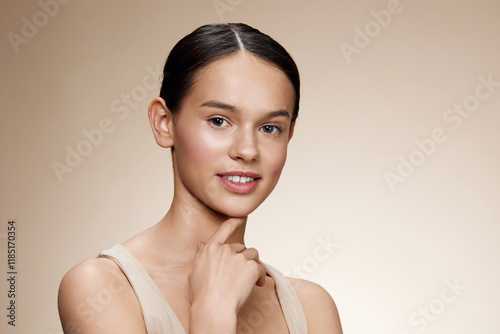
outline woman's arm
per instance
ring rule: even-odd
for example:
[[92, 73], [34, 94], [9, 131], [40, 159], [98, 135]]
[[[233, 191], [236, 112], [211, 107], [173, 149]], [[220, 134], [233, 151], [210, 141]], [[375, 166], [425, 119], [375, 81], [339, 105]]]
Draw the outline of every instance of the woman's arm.
[[97, 258], [84, 261], [72, 268], [63, 278], [60, 285], [58, 299], [59, 314], [63, 328], [65, 334], [77, 334], [122, 333], [147, 334], [138, 301], [127, 279], [121, 272], [117, 265], [108, 259]]
[[295, 289], [300, 300], [308, 323], [308, 332], [311, 334], [343, 334], [338, 311], [334, 301], [328, 292], [319, 285], [312, 282], [300, 279], [290, 278], [289, 279]]

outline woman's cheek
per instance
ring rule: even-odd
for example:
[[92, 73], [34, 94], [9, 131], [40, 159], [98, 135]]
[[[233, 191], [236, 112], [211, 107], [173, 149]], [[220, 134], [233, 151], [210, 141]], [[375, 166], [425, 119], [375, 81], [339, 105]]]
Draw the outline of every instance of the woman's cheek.
[[189, 160], [189, 163], [193, 163], [197, 166], [202, 166], [214, 159], [214, 151], [217, 147], [217, 141], [212, 134], [201, 126], [183, 126], [177, 131], [179, 142], [181, 145], [179, 150], [183, 158]]
[[274, 178], [274, 183], [277, 183], [282, 171], [286, 161], [287, 155], [287, 145], [279, 145], [276, 149], [269, 152], [267, 156], [269, 162], [270, 163], [266, 164], [269, 172]]

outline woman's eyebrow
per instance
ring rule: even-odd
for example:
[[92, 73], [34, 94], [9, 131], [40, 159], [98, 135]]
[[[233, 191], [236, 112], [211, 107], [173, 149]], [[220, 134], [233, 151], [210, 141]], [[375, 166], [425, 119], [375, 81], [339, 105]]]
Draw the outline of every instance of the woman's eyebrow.
[[[227, 104], [226, 103], [214, 100], [210, 100], [205, 102], [200, 105], [200, 107], [209, 107], [221, 109], [229, 111], [237, 114], [241, 113], [237, 107]], [[273, 111], [268, 113], [266, 116], [269, 117], [278, 117], [282, 116], [288, 118], [290, 118], [290, 114], [285, 110], [276, 110], [278, 111]]]
[[210, 107], [215, 108], [222, 109], [235, 113], [240, 113], [240, 111], [234, 106], [218, 101], [214, 100], [209, 100], [211, 101], [207, 101], [202, 104], [201, 103], [201, 107]]
[[274, 111], [267, 114], [268, 117], [276, 117], [283, 116], [287, 118], [291, 118], [290, 117], [289, 113], [285, 110], [277, 110], [279, 111]]

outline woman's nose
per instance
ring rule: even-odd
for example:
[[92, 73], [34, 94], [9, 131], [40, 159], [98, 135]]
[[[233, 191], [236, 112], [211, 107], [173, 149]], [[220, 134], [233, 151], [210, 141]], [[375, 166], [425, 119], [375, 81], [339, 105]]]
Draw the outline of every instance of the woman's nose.
[[250, 127], [242, 128], [235, 130], [234, 139], [229, 154], [231, 158], [237, 160], [241, 160], [249, 162], [256, 161], [259, 159], [259, 151], [257, 143], [257, 137], [254, 129]]

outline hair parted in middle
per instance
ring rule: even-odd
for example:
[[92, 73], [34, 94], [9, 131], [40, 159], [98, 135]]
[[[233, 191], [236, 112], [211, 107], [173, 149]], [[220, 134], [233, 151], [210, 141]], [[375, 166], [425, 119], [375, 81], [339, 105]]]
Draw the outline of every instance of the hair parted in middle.
[[285, 73], [292, 84], [295, 94], [294, 108], [291, 120], [291, 124], [295, 122], [298, 115], [300, 95], [300, 81], [298, 69], [290, 54], [277, 42], [269, 36], [250, 26], [242, 23], [230, 23], [226, 24], [209, 24], [201, 26], [180, 40], [171, 51], [164, 66], [162, 84], [159, 96], [165, 100], [166, 105], [173, 114], [178, 113], [186, 96], [193, 85], [196, 75], [202, 68], [217, 60], [241, 51], [247, 52], [275, 66]]

